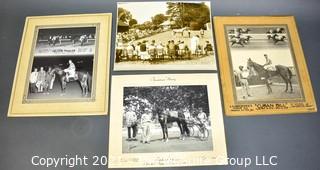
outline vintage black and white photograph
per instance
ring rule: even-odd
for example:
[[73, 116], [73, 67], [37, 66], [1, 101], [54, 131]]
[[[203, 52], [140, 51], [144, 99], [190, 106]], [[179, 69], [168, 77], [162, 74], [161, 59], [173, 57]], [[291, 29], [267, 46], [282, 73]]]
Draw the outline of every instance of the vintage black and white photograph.
[[207, 86], [157, 86], [135, 87], [124, 87], [124, 99], [123, 103], [124, 107], [123, 120], [123, 132], [122, 149], [123, 153], [142, 153], [165, 152], [207, 151], [213, 149], [212, 139], [210, 140], [211, 133], [210, 118], [209, 111]]
[[138, 75], [117, 75], [112, 77], [111, 107], [109, 141], [109, 168], [144, 167], [189, 166], [212, 165], [222, 165], [226, 164], [227, 155], [219, 87], [218, 75], [214, 73], [206, 74], [158, 74]]
[[119, 2], [117, 8], [118, 12], [117, 21], [117, 29], [115, 47], [116, 48], [114, 70], [190, 70], [194, 69], [203, 70], [216, 70], [215, 53], [211, 16], [211, 8], [210, 1], [157, 1], [155, 2]]
[[8, 112], [9, 117], [57, 116], [106, 115], [108, 108], [109, 80], [111, 33], [112, 17], [111, 13], [103, 13], [95, 14], [90, 14], [38, 16], [26, 17], [24, 30], [21, 39], [21, 43], [17, 62], [15, 75]]
[[270, 101], [293, 100], [302, 100], [304, 97], [300, 87], [299, 73], [296, 66], [295, 58], [293, 55], [290, 39], [287, 27], [283, 25], [273, 26], [226, 26], [225, 28], [228, 36], [229, 50], [232, 65], [234, 81], [234, 86], [236, 90], [236, 101]]
[[39, 28], [35, 44], [33, 61], [31, 67], [31, 71], [29, 77], [29, 86], [26, 99], [45, 99], [49, 100], [60, 99], [90, 99], [92, 96], [92, 86], [95, 50], [96, 28], [92, 26], [90, 27], [77, 27], [55, 28]]

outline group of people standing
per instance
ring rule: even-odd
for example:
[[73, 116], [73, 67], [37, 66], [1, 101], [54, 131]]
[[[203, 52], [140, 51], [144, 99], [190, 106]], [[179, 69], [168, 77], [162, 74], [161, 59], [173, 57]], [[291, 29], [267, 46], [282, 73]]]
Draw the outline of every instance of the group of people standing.
[[157, 42], [154, 40], [150, 41], [146, 40], [136, 43], [130, 42], [126, 44], [122, 43], [122, 41], [119, 41], [116, 46], [116, 61], [119, 62], [123, 60], [140, 60], [144, 61], [149, 60], [149, 61], [161, 59], [163, 60], [167, 57], [172, 60], [179, 59], [189, 58], [193, 56], [208, 55], [208, 53], [213, 52], [213, 45], [208, 41], [203, 45], [200, 44], [200, 38], [197, 34], [190, 39], [190, 46], [185, 42], [181, 40], [176, 41], [174, 40], [169, 40], [165, 45], [162, 41]]
[[29, 79], [30, 84], [29, 89], [30, 87], [30, 93], [35, 93], [48, 92], [48, 91], [53, 89], [53, 84], [55, 79], [55, 75], [52, 71], [52, 68], [50, 67], [49, 66], [47, 71], [44, 70], [44, 67], [40, 67], [40, 68], [39, 72], [37, 68], [36, 68], [32, 71]]
[[[125, 113], [124, 117], [128, 135], [127, 141], [135, 141], [139, 140], [137, 138], [139, 127], [141, 128], [141, 138], [140, 142], [149, 144], [150, 143], [152, 126], [155, 122], [153, 118], [152, 109], [148, 108], [145, 108], [142, 114], [140, 115], [135, 111], [135, 107], [134, 106], [130, 106]], [[179, 109], [179, 110], [175, 109], [169, 110], [171, 109], [167, 108], [163, 110], [163, 118], [166, 125], [167, 123], [168, 116], [184, 119], [184, 120], [182, 125], [184, 130], [182, 131], [187, 134], [181, 134], [180, 139], [184, 140], [185, 135], [186, 136], [190, 136], [190, 130], [188, 129], [187, 122], [198, 122], [198, 123], [203, 125], [205, 127], [203, 128], [208, 128], [208, 119], [207, 115], [203, 110], [202, 108], [197, 109], [192, 113], [190, 112], [188, 108]], [[180, 115], [178, 114], [182, 114], [182, 116]]]
[[[37, 67], [35, 67], [31, 73], [29, 79], [29, 92], [32, 93], [40, 93], [45, 92], [47, 93], [50, 92], [48, 91], [53, 89], [53, 85], [55, 80], [56, 75], [52, 67], [48, 67], [48, 69], [46, 72], [43, 66], [41, 66], [39, 71]], [[68, 60], [68, 68], [64, 69], [63, 71], [65, 72], [66, 78], [66, 82], [69, 82], [70, 78], [77, 79], [76, 72], [76, 67], [72, 60]]]
[[144, 143], [150, 143], [151, 135], [152, 114], [152, 113], [151, 109], [147, 108], [144, 109], [144, 113], [141, 116], [140, 120], [139, 121], [138, 116], [135, 110], [134, 106], [130, 106], [125, 114], [126, 125], [127, 127], [128, 136], [127, 140], [130, 141], [137, 141], [138, 125], [139, 123], [142, 131], [141, 138], [141, 142]]

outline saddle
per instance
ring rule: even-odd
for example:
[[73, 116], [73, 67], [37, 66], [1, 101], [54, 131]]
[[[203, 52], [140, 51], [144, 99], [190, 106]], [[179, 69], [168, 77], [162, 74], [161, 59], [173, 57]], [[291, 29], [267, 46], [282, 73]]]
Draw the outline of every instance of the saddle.
[[72, 74], [70, 74], [69, 72], [67, 73], [69, 81], [74, 81], [78, 80], [78, 74], [79, 73], [75, 72]]

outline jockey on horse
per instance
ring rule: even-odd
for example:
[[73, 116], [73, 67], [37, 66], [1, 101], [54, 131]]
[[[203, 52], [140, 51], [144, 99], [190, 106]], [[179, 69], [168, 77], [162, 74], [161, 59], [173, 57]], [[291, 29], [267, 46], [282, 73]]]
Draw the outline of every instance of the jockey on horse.
[[72, 60], [67, 61], [69, 62], [69, 67], [65, 69], [64, 70], [65, 74], [66, 72], [66, 81], [69, 82], [69, 79], [72, 78], [75, 80], [77, 80], [76, 69], [75, 65], [72, 61]]
[[[267, 71], [276, 71], [276, 68], [272, 65], [272, 61], [271, 60], [268, 56], [269, 55], [265, 54], [264, 55], [266, 62], [263, 66], [265, 70], [266, 69]], [[272, 83], [270, 79], [269, 78], [272, 76], [270, 72], [269, 73], [269, 74], [268, 78], [269, 76], [268, 80], [268, 83], [271, 84]]]

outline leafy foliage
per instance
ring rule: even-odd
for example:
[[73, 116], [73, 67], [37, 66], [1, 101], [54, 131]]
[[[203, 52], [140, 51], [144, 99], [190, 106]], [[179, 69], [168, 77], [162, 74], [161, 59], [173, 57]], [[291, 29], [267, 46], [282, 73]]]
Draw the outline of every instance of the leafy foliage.
[[125, 108], [133, 106], [137, 109], [138, 115], [142, 113], [146, 107], [155, 110], [159, 109], [162, 110], [168, 108], [171, 110], [177, 110], [187, 108], [191, 111], [201, 107], [207, 114], [209, 111], [207, 89], [207, 87], [203, 85], [196, 85], [192, 86], [157, 86], [135, 87], [124, 87], [124, 104]]
[[155, 25], [160, 25], [161, 24], [168, 19], [164, 14], [158, 14], [154, 16], [150, 19], [152, 19], [152, 23]]
[[118, 20], [124, 22], [124, 23], [128, 23], [132, 18], [132, 14], [130, 13], [131, 12], [123, 8], [119, 7], [118, 10]]
[[177, 2], [167, 2], [167, 5], [168, 9], [166, 13], [170, 16], [171, 20], [175, 21], [178, 26], [182, 28], [183, 27], [189, 27], [192, 22], [197, 24], [203, 28], [206, 23], [210, 22], [210, 10], [208, 6], [203, 3], [197, 3]]

